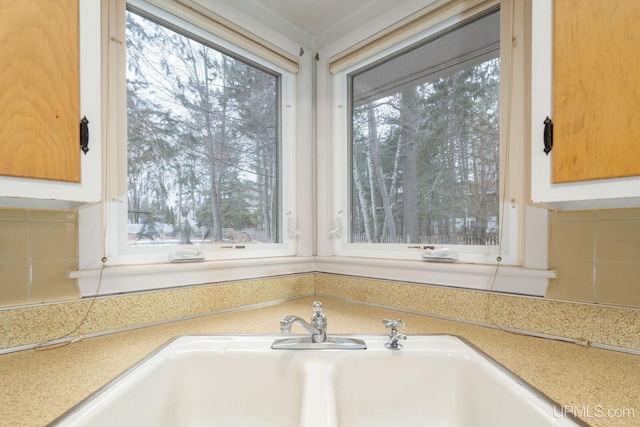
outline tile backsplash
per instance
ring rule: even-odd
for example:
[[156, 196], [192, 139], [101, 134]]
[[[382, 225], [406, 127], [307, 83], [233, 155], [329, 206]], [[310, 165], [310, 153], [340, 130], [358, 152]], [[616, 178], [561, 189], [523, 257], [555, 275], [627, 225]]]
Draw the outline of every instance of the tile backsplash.
[[67, 278], [67, 271], [78, 269], [78, 237], [77, 212], [71, 211], [18, 209], [0, 209], [0, 307], [80, 298], [76, 279]]
[[552, 280], [546, 293], [547, 297], [567, 300], [640, 307], [640, 208], [627, 209], [596, 210], [567, 212], [551, 212], [549, 218], [549, 267], [557, 270], [557, 278]]

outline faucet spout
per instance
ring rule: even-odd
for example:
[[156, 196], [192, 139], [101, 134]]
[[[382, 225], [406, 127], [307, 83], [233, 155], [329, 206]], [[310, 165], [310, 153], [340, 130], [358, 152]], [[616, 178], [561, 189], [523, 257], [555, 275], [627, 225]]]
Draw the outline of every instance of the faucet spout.
[[326, 340], [326, 331], [327, 325], [326, 316], [321, 312], [322, 304], [318, 302], [314, 302], [314, 313], [310, 324], [298, 316], [294, 315], [290, 315], [283, 317], [280, 321], [280, 329], [283, 334], [290, 334], [293, 325], [295, 324], [301, 327], [311, 334], [312, 342], [316, 343], [325, 342]]
[[290, 315], [283, 317], [280, 321], [280, 328], [282, 333], [286, 334], [290, 334], [293, 325], [296, 324], [304, 329], [308, 332], [312, 334], [320, 334], [321, 330], [310, 324], [298, 316], [294, 315]]

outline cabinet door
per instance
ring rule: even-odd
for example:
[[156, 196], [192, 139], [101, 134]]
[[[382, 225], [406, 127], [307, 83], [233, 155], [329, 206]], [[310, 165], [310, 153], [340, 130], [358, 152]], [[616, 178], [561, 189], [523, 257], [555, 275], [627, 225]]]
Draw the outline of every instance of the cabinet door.
[[640, 0], [554, 0], [553, 103], [554, 142], [553, 151], [553, 182], [559, 183], [640, 175]]
[[0, 0], [0, 175], [73, 182], [80, 182], [79, 111], [79, 17], [78, 0]]
[[[596, 131], [589, 130], [584, 138], [573, 138], [573, 133], [580, 131], [592, 121], [600, 123], [600, 129], [610, 130], [614, 127], [613, 122], [620, 119], [611, 115], [622, 110], [617, 104], [609, 110], [598, 114], [607, 114], [604, 119], [589, 111], [595, 102], [590, 97], [585, 100], [573, 99], [568, 102], [580, 119], [573, 127], [563, 132], [561, 123], [565, 121], [558, 105], [554, 106], [558, 88], [554, 87], [554, 71], [557, 67], [554, 63], [554, 9], [556, 4], [568, 2], [570, 18], [557, 18], [558, 23], [581, 16], [580, 8], [585, 5], [611, 6], [623, 2], [618, 0], [606, 1], [582, 0], [578, 1], [558, 0], [535, 0], [529, 2], [531, 21], [530, 55], [531, 101], [531, 201], [536, 204], [557, 209], [590, 209], [640, 207], [640, 172], [632, 176], [624, 176], [616, 166], [624, 161], [640, 164], [638, 152], [638, 136], [626, 142], [627, 146], [619, 148], [619, 138], [613, 139], [610, 132], [593, 140], [589, 134]], [[632, 67], [630, 59], [622, 57], [618, 49], [618, 57], [605, 62], [598, 60], [600, 67], [605, 67], [605, 71], [597, 74], [607, 82], [589, 80], [588, 84], [578, 74], [593, 66], [582, 64], [573, 77], [565, 78], [569, 83], [573, 80], [583, 82], [573, 90], [586, 94], [593, 94], [592, 89], [601, 83], [609, 85], [623, 77], [612, 77], [612, 72], [621, 72], [630, 87], [632, 80], [638, 89], [638, 64]], [[575, 164], [585, 162], [584, 155], [593, 156], [595, 163], [604, 164], [611, 170], [616, 169], [612, 176], [605, 179], [587, 178], [577, 181], [573, 172]], [[557, 157], [562, 157], [562, 147], [573, 153], [566, 167], [560, 167], [569, 171], [572, 182], [554, 182], [554, 164], [561, 164]], [[554, 148], [548, 155], [544, 150], [544, 123], [547, 116], [554, 120]], [[616, 128], [633, 128], [631, 121], [637, 124], [640, 119], [637, 115], [640, 109], [625, 112], [628, 122], [617, 122]], [[592, 28], [593, 36], [606, 39], [613, 30], [612, 24], [607, 24], [606, 30]], [[637, 28], [634, 32], [628, 33], [627, 43], [632, 43], [635, 36], [636, 56], [640, 50]], [[568, 146], [571, 142], [582, 144], [586, 137], [591, 139], [591, 145], [575, 149]], [[605, 87], [599, 96], [601, 101], [613, 97]], [[627, 5], [640, 4], [639, 0], [628, 0]], [[567, 133], [572, 139], [563, 138], [562, 133]], [[610, 49], [617, 50], [615, 44]]]

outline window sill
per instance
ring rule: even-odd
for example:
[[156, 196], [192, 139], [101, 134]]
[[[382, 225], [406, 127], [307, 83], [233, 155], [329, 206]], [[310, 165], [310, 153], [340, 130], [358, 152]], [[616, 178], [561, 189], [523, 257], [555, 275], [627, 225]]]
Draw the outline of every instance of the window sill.
[[549, 280], [556, 277], [555, 271], [501, 265], [496, 273], [496, 266], [490, 265], [463, 263], [439, 263], [414, 260], [395, 260], [336, 256], [332, 257], [283, 257], [195, 262], [191, 263], [168, 263], [105, 267], [100, 281], [101, 269], [76, 270], [69, 273], [69, 277], [77, 279], [82, 297], [174, 288], [184, 286], [252, 279], [291, 274], [318, 272], [348, 275], [371, 278], [418, 283], [537, 296], [544, 296]]
[[469, 289], [488, 290], [534, 296], [544, 296], [549, 280], [556, 277], [555, 271], [551, 270], [523, 268], [524, 267], [502, 265], [497, 268], [497, 275], [495, 265], [474, 264], [457, 262], [453, 263], [441, 263], [416, 260], [399, 260], [345, 257], [315, 257], [315, 271], [319, 272], [358, 276], [365, 276], [371, 278], [456, 287]]
[[186, 263], [166, 263], [151, 264], [107, 266], [101, 274], [101, 269], [88, 269], [72, 271], [67, 275], [71, 278], [78, 279], [78, 284], [82, 297], [86, 297], [173, 288], [184, 286], [252, 279], [290, 274], [313, 272], [315, 263], [312, 257], [292, 257], [259, 258], [251, 259], [209, 261]]

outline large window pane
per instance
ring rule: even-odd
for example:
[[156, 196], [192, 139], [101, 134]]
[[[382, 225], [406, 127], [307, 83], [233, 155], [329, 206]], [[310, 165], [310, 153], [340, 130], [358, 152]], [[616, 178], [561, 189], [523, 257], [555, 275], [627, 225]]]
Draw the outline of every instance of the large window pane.
[[499, 11], [493, 12], [433, 37], [425, 43], [386, 61], [351, 76], [351, 105], [352, 121], [351, 144], [351, 243], [401, 243], [495, 245], [498, 239], [499, 173], [499, 70]]
[[208, 43], [153, 21], [130, 10], [126, 16], [127, 70], [128, 169], [127, 181], [129, 244], [247, 243], [252, 242], [275, 243], [281, 241], [279, 229], [278, 129], [279, 77], [217, 49]]

